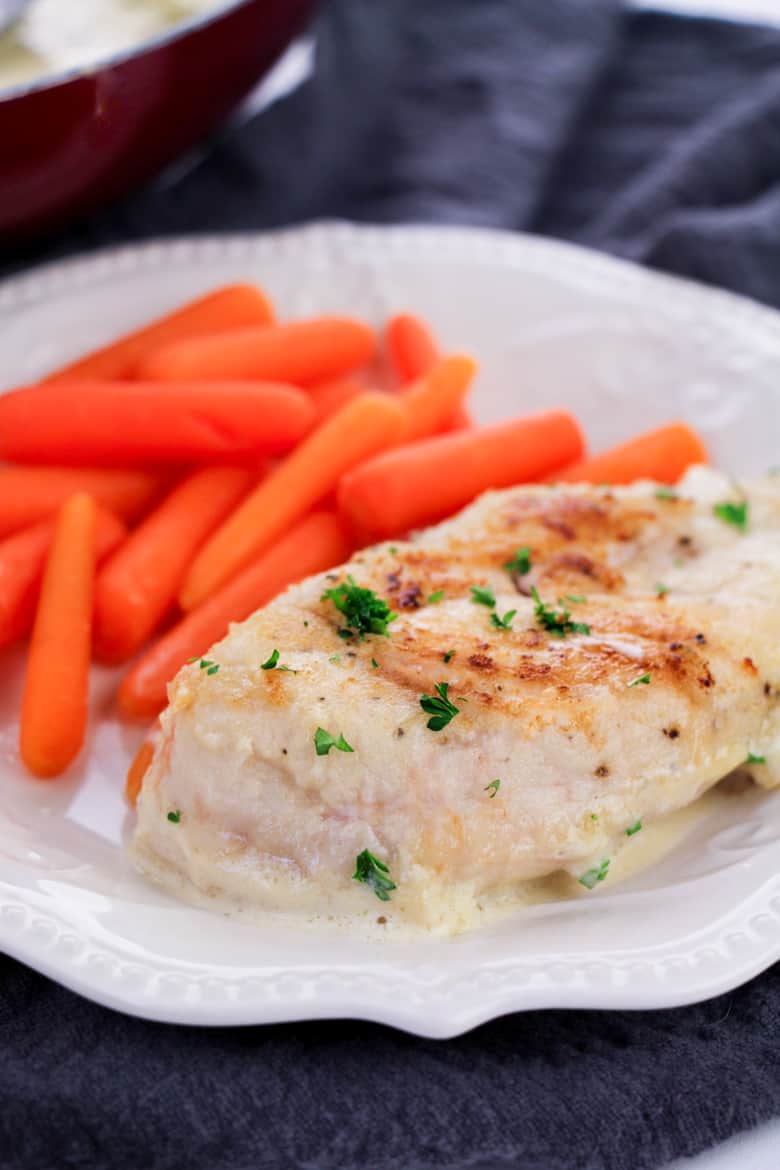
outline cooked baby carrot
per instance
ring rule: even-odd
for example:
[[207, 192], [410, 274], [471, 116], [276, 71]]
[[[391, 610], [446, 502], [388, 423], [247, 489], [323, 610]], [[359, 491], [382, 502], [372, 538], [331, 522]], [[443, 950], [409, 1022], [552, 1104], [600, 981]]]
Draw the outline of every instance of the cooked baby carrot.
[[183, 306], [55, 371], [46, 378], [46, 382], [125, 379], [132, 377], [140, 360], [154, 349], [185, 338], [248, 326], [262, 326], [273, 322], [273, 307], [260, 289], [248, 284], [235, 284], [220, 288]]
[[165, 706], [167, 687], [179, 668], [191, 658], [205, 653], [211, 645], [227, 633], [230, 622], [243, 620], [289, 585], [311, 574], [331, 568], [348, 558], [349, 548], [342, 525], [332, 513], [312, 513], [299, 522], [275, 543], [200, 606], [188, 614], [145, 653], [125, 677], [119, 691], [120, 710], [133, 717], [152, 717]]
[[654, 430], [643, 433], [609, 450], [574, 464], [555, 474], [555, 481], [624, 484], [644, 478], [670, 484], [676, 483], [688, 467], [695, 463], [708, 463], [708, 455], [702, 440], [692, 428], [683, 422], [674, 422]]
[[456, 409], [456, 410], [441, 429], [440, 433], [444, 434], [466, 430], [471, 430], [474, 426], [474, 421], [467, 407], [462, 405]]
[[144, 778], [153, 759], [155, 747], [151, 740], [145, 740], [140, 746], [127, 772], [125, 784], [125, 795], [128, 802], [133, 808], [136, 804], [142, 787]]
[[365, 385], [353, 379], [334, 379], [308, 388], [308, 392], [315, 408], [318, 422], [322, 421], [334, 413], [360, 394], [366, 392], [369, 388]]
[[567, 411], [547, 411], [475, 430], [436, 437], [383, 452], [345, 474], [340, 482], [338, 497], [340, 511], [360, 539], [376, 539], [399, 534], [450, 515], [488, 488], [499, 488], [537, 479], [580, 456], [584, 444], [578, 424]]
[[[28, 633], [32, 625], [41, 579], [55, 529], [55, 520], [43, 521], [0, 542], [0, 648]], [[103, 508], [98, 508], [96, 528], [96, 561], [100, 561], [116, 548], [128, 533], [121, 520]]]
[[112, 663], [125, 661], [138, 651], [170, 609], [194, 555], [205, 539], [257, 481], [257, 476], [248, 470], [222, 467], [206, 469], [193, 473], [173, 490], [167, 497], [138, 527], [98, 574], [95, 586], [94, 622], [94, 649], [99, 660]]
[[[441, 357], [437, 344], [428, 326], [419, 318], [411, 314], [399, 314], [389, 320], [386, 329], [385, 340], [390, 361], [403, 390], [411, 390], [410, 384], [430, 373]], [[446, 433], [467, 429], [473, 426], [473, 420], [462, 401], [435, 432]], [[417, 437], [425, 437], [422, 431]], [[431, 430], [424, 433], [435, 433]]]
[[152, 380], [178, 381], [228, 379], [251, 379], [274, 380], [306, 385], [337, 377], [372, 360], [376, 345], [374, 332], [366, 325], [350, 318], [321, 317], [262, 328], [247, 328], [179, 342], [154, 352], [140, 366], [140, 376]]
[[305, 392], [283, 384], [242, 382], [171, 384], [88, 382], [27, 387], [0, 396], [0, 457], [26, 462], [64, 461], [81, 464], [124, 465], [173, 462], [228, 462], [258, 454], [282, 453], [292, 448], [311, 427], [316, 411]]
[[96, 505], [91, 497], [82, 493], [70, 498], [60, 510], [44, 574], [27, 661], [20, 729], [20, 752], [23, 762], [32, 773], [40, 777], [52, 777], [62, 772], [75, 757], [82, 746], [86, 727], [95, 551]]
[[418, 317], [408, 313], [395, 315], [388, 321], [385, 332], [386, 349], [392, 367], [401, 385], [411, 382], [428, 373], [440, 358], [438, 347], [427, 325]]
[[137, 471], [57, 467], [0, 467], [0, 538], [53, 516], [61, 505], [73, 494], [83, 491], [93, 496], [97, 502], [128, 521], [136, 520], [160, 493], [164, 482], [160, 475]]
[[476, 370], [476, 364], [470, 357], [459, 355], [442, 358], [424, 375], [403, 392], [400, 399], [406, 413], [406, 420], [401, 438], [401, 442], [409, 442], [430, 436], [442, 430], [462, 403], [469, 389]]
[[303, 516], [333, 489], [343, 473], [371, 455], [393, 444], [400, 433], [404, 418], [403, 409], [392, 396], [366, 393], [351, 401], [319, 427], [258, 486], [207, 542], [196, 558], [182, 588], [179, 600], [183, 608], [190, 609], [201, 602], [282, 534], [288, 526]]

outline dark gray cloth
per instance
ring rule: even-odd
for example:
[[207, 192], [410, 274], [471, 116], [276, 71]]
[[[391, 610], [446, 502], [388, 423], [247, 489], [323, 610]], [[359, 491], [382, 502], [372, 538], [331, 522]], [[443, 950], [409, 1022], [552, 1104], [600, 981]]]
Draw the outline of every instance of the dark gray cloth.
[[[336, 0], [319, 19], [317, 73], [300, 91], [250, 123], [228, 127], [200, 163], [157, 182], [66, 234], [6, 261], [6, 268], [123, 239], [269, 226], [317, 216], [489, 224], [568, 237], [780, 304], [780, 35], [768, 29], [622, 12], [612, 0]], [[732, 994], [693, 1008], [645, 1013], [534, 1012], [495, 1022], [453, 1042], [435, 1043], [352, 1022], [209, 1031], [132, 1021], [80, 1000], [8, 959], [0, 959], [0, 1168], [6, 1170], [59, 1170], [69, 1167], [121, 1170], [500, 1170], [650, 1170], [780, 1113], [780, 983], [777, 968]]]

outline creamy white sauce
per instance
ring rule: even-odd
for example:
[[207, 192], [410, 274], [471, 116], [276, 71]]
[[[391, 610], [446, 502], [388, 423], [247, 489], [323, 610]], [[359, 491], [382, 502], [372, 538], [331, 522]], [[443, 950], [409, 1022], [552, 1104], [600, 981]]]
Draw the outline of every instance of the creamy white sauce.
[[673, 812], [668, 813], [654, 821], [643, 824], [640, 830], [622, 842], [619, 849], [610, 851], [607, 877], [590, 891], [569, 873], [558, 871], [542, 878], [517, 884], [497, 894], [481, 899], [482, 926], [495, 922], [522, 908], [574, 898], [588, 898], [602, 890], [611, 889], [657, 864], [689, 835], [702, 821], [734, 808], [735, 790], [742, 787], [745, 778], [735, 774], [706, 792], [694, 802]]
[[366, 908], [352, 912], [319, 914], [285, 907], [287, 888], [282, 880], [275, 891], [275, 909], [259, 907], [250, 896], [244, 901], [216, 889], [209, 893], [193, 885], [178, 872], [161, 865], [159, 858], [135, 856], [141, 869], [176, 896], [198, 906], [252, 923], [275, 923], [281, 928], [298, 928], [304, 925], [314, 929], [337, 930], [370, 940], [412, 941], [426, 935], [456, 935], [465, 930], [489, 927], [534, 906], [594, 896], [617, 887], [655, 865], [690, 836], [703, 821], [716, 820], [725, 813], [732, 818], [741, 793], [753, 786], [744, 773], [733, 773], [689, 805], [642, 825], [642, 829], [621, 843], [619, 849], [610, 851], [610, 863], [606, 880], [588, 891], [573, 875], [560, 870], [538, 879], [511, 884], [477, 899], [476, 906], [468, 895], [463, 900], [463, 919], [459, 924], [425, 927], [408, 919], [403, 904], [403, 890], [399, 890], [390, 903], [370, 902]]
[[0, 37], [0, 89], [38, 80], [48, 75], [90, 66], [116, 53], [131, 49], [160, 34], [180, 22], [220, 7], [223, 0], [32, 0], [23, 17]]

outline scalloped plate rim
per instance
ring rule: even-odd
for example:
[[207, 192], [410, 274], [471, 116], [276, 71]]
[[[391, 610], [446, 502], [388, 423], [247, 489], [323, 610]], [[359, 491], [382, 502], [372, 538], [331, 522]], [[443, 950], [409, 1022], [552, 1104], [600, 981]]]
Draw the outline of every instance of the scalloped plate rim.
[[[241, 983], [202, 969], [197, 973], [182, 971], [180, 962], [160, 956], [140, 989], [123, 985], [122, 964], [136, 971], [143, 967], [116, 942], [111, 947], [83, 938], [88, 957], [57, 953], [58, 942], [76, 929], [57, 918], [66, 908], [47, 914], [37, 903], [41, 898], [19, 884], [12, 895], [0, 895], [0, 938], [7, 953], [94, 1001], [129, 1014], [166, 1022], [217, 1026], [350, 1017], [383, 1023], [431, 1038], [452, 1037], [508, 1012], [541, 1008], [646, 1008], [679, 1006], [728, 991], [780, 959], [780, 875], [766, 880], [746, 901], [742, 936], [752, 944], [737, 957], [722, 926], [697, 938], [693, 951], [655, 957], [635, 947], [620, 961], [608, 957], [597, 980], [566, 958], [572, 974], [556, 978], [536, 959], [503, 986], [462, 998], [433, 995], [447, 980], [415, 982], [415, 972], [394, 976], [418, 991], [417, 1002], [399, 1004], [377, 992], [370, 979], [368, 992], [338, 981], [339, 970], [282, 971], [282, 978], [299, 978], [298, 991], [278, 992], [279, 974], [252, 973], [255, 994], [240, 998]], [[463, 258], [530, 269], [556, 261], [580, 280], [615, 281], [641, 295], [646, 288], [667, 289], [672, 300], [692, 303], [703, 316], [727, 314], [733, 332], [745, 332], [766, 352], [780, 354], [780, 313], [729, 291], [711, 288], [683, 278], [642, 269], [631, 262], [560, 241], [494, 229], [432, 225], [358, 225], [340, 221], [326, 221], [274, 231], [171, 238], [119, 245], [90, 254], [55, 260], [0, 283], [0, 311], [19, 310], [49, 298], [61, 297], [70, 288], [90, 288], [113, 273], [142, 268], [151, 272], [162, 264], [189, 264], [248, 248], [255, 258], [270, 248], [299, 248], [308, 243], [375, 249], [437, 249], [443, 246]], [[203, 995], [208, 981], [220, 983], [225, 994], [212, 1001]], [[634, 983], [629, 971], [638, 965], [645, 967], [644, 978]], [[479, 979], [479, 970], [457, 976], [461, 983]], [[708, 968], [702, 957], [712, 952], [720, 959]], [[13, 892], [13, 882], [3, 882], [4, 868], [0, 858], [0, 882]], [[499, 972], [504, 964], [494, 964], [482, 973]], [[323, 974], [329, 981], [318, 989], [314, 984]], [[762, 921], [758, 938], [752, 924]], [[172, 978], [171, 989], [158, 984]], [[361, 968], [353, 977], [371, 974]]]

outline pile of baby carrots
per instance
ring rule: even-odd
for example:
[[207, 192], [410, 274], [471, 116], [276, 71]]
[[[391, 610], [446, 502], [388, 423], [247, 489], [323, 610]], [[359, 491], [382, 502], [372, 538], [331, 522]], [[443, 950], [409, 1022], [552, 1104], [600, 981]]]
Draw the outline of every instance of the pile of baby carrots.
[[267, 295], [248, 283], [223, 287], [60, 369], [38, 383], [0, 395], [0, 636], [0, 647], [30, 635], [20, 732], [21, 758], [32, 773], [43, 778], [60, 774], [80, 751], [86, 731], [89, 663], [131, 664], [119, 685], [118, 706], [126, 717], [151, 719], [165, 706], [167, 685], [178, 669], [291, 583], [344, 561], [357, 548], [450, 516], [483, 491], [536, 480], [625, 483], [642, 476], [673, 484], [690, 464], [707, 460], [703, 444], [688, 426], [675, 422], [587, 460], [580, 426], [565, 410], [549, 410], [486, 426], [473, 425], [466, 401], [477, 367], [469, 355], [441, 353], [426, 323], [408, 314], [392, 317], [380, 335], [362, 321], [334, 316], [278, 323]]

